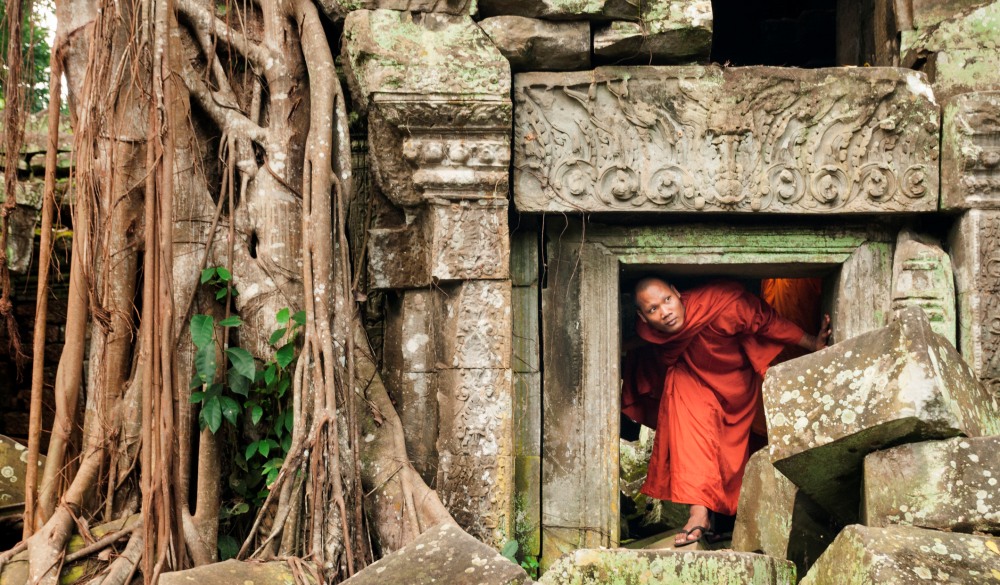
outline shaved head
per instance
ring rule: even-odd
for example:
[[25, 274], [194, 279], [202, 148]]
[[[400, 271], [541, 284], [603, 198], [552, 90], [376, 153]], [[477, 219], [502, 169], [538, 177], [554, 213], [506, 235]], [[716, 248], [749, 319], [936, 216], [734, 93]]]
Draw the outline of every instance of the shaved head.
[[658, 277], [653, 276], [649, 276], [641, 279], [635, 284], [633, 292], [633, 298], [639, 297], [637, 296], [655, 284], [669, 288], [674, 288], [673, 285]]
[[680, 296], [676, 288], [662, 279], [655, 277], [646, 277], [636, 283], [634, 296], [638, 317], [652, 328], [664, 333], [674, 333], [681, 330], [685, 323], [686, 311]]

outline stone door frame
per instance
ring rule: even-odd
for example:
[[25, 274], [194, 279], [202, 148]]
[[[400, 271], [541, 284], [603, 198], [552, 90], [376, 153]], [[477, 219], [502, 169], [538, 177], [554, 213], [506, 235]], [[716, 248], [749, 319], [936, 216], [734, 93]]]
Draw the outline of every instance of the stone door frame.
[[585, 224], [574, 218], [559, 219], [549, 215], [546, 230], [545, 285], [542, 294], [543, 377], [541, 451], [541, 529], [543, 566], [552, 562], [562, 554], [578, 548], [611, 547], [619, 545], [619, 512], [620, 276], [626, 267], [674, 265], [706, 266], [765, 265], [778, 269], [795, 266], [820, 271], [841, 268], [833, 294], [834, 333], [841, 340], [885, 325], [889, 316], [894, 236], [884, 226], [792, 227], [750, 225], [684, 224], [640, 227]]

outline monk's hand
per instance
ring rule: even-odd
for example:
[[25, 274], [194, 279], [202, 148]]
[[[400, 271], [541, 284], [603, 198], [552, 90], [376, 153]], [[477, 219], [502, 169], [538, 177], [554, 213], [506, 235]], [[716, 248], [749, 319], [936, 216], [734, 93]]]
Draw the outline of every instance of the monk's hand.
[[816, 337], [816, 343], [813, 351], [817, 351], [823, 349], [827, 346], [829, 338], [832, 332], [830, 325], [831, 321], [829, 314], [825, 314], [823, 318], [819, 332]]

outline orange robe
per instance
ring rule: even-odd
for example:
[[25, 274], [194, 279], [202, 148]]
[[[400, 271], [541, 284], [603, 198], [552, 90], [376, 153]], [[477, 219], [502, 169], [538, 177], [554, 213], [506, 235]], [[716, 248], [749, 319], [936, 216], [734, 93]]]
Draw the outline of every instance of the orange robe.
[[628, 354], [623, 367], [623, 412], [632, 419], [657, 429], [648, 474], [642, 492], [654, 498], [686, 504], [699, 504], [724, 514], [735, 514], [745, 466], [749, 456], [748, 441], [752, 424], [759, 410], [761, 382], [767, 367], [786, 345], [798, 343], [804, 335], [802, 328], [782, 318], [768, 305], [736, 283], [714, 283], [680, 294], [686, 310], [684, 329], [672, 334], [658, 332], [639, 320], [636, 333], [650, 344]]

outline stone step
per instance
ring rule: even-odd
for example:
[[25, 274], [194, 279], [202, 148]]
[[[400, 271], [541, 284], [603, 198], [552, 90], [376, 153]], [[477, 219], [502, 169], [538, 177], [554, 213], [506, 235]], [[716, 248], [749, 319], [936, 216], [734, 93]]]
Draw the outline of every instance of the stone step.
[[974, 438], [956, 438], [943, 441], [931, 441], [901, 446], [867, 455], [864, 462], [864, 484], [862, 514], [863, 525], [871, 526], [906, 525], [956, 532], [978, 532], [1000, 534], [1000, 444], [1000, 436]]
[[692, 544], [681, 547], [674, 546], [675, 535], [681, 532], [681, 529], [675, 529], [625, 544], [622, 548], [633, 550], [667, 550], [690, 551], [722, 550], [732, 548], [732, 538], [725, 538], [719, 542], [708, 543], [704, 540], [699, 540]]
[[758, 554], [729, 551], [596, 549], [581, 549], [562, 557], [548, 569], [538, 582], [541, 585], [604, 585], [612, 583], [616, 585], [707, 585], [729, 584], [750, 585], [795, 585], [796, 571], [794, 564], [785, 560]]
[[1000, 582], [1000, 539], [899, 526], [880, 528], [851, 525], [844, 529], [829, 548], [816, 562], [802, 581], [801, 585], [903, 585], [987, 584]]
[[764, 399], [768, 422], [770, 457], [776, 468], [843, 524], [857, 523], [859, 515], [862, 463], [867, 453], [902, 444], [962, 435], [977, 436], [1000, 434], [1000, 407], [950, 343], [932, 330], [925, 314], [919, 308], [910, 307], [897, 312], [895, 321], [889, 326], [837, 344], [826, 349], [770, 368], [764, 384]]

